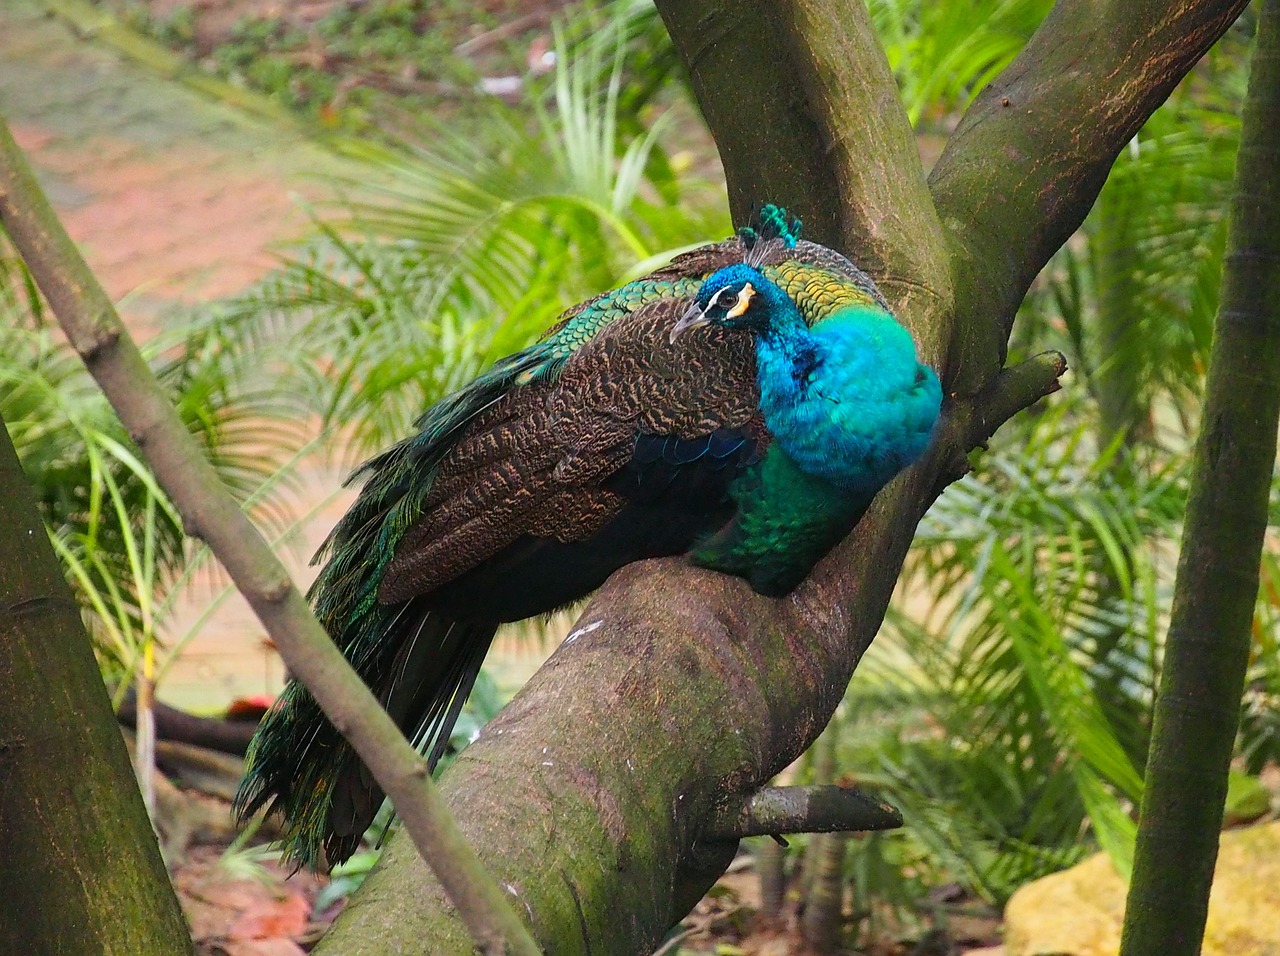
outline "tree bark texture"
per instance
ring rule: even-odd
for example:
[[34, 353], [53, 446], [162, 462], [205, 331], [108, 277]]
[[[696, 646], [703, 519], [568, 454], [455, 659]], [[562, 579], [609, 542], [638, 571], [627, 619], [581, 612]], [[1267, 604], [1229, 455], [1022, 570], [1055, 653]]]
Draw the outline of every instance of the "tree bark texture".
[[59, 566], [5, 427], [0, 421], [0, 633], [0, 853], [7, 876], [0, 904], [0, 950], [37, 956], [90, 953], [123, 956], [151, 953], [179, 954], [193, 951], [190, 936], [173, 890], [79, 612]]
[[[553, 657], [442, 777], [442, 788], [470, 841], [525, 912], [539, 941], [553, 954], [646, 954], [709, 886], [734, 854], [733, 840], [706, 841], [703, 829], [721, 807], [762, 785], [806, 748], [824, 727], [878, 627], [918, 520], [944, 486], [968, 469], [966, 454], [1020, 409], [1055, 389], [1064, 362], [1054, 354], [1005, 370], [1002, 357], [1014, 314], [1032, 278], [1085, 216], [1120, 148], [1241, 10], [1245, 1], [1062, 0], [1021, 57], [975, 102], [926, 183], [884, 54], [859, 0], [658, 0], [659, 9], [686, 64], [723, 158], [736, 217], [758, 200], [785, 203], [806, 222], [806, 235], [842, 249], [870, 271], [943, 377], [948, 399], [936, 441], [925, 459], [886, 489], [852, 535], [785, 600], [762, 599], [741, 582], [670, 559], [629, 566], [610, 578]], [[406, 842], [393, 837], [377, 869], [316, 951], [324, 954], [467, 953], [465, 934]]]
[[1280, 411], [1280, 143], [1280, 0], [1263, 0], [1243, 118], [1220, 301], [1208, 371], [1202, 429], [1198, 439], [1163, 669], [1159, 687], [1122, 946], [1123, 956], [1194, 956], [1200, 952], [1247, 666]]
[[[826, 956], [838, 950], [843, 933], [844, 867], [848, 838], [847, 832], [830, 832], [817, 835], [807, 847], [804, 859], [802, 937], [815, 956]], [[843, 721], [836, 714], [813, 747], [815, 752], [814, 769], [816, 779], [825, 782], [833, 779], [837, 771], [838, 745]]]
[[759, 878], [761, 902], [759, 916], [765, 926], [776, 928], [780, 925], [786, 895], [785, 846], [771, 839], [761, 843], [757, 848], [754, 861], [754, 868]]
[[814, 956], [827, 956], [843, 950], [841, 945], [844, 934], [844, 895], [845, 888], [844, 865], [849, 838], [847, 831], [819, 834], [812, 845], [814, 869], [805, 902], [805, 908], [801, 922], [802, 937]]

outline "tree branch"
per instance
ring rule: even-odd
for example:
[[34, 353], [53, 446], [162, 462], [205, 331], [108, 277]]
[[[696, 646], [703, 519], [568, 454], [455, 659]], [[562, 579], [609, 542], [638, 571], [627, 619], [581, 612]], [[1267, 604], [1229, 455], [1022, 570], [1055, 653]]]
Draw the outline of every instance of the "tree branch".
[[1124, 956], [1195, 956], [1200, 953], [1247, 667], [1280, 415], [1280, 180], [1280, 0], [1263, 0], [1243, 117], [1220, 301], [1208, 371], [1201, 432], [1198, 437], [1154, 722], [1121, 950]]
[[0, 896], [0, 938], [13, 953], [193, 953], [192, 941], [167, 873], [80, 614], [54, 553], [5, 426], [0, 420], [0, 625], [0, 841], [10, 878]]
[[957, 335], [952, 342], [953, 391], [967, 396], [983, 388], [1001, 364], [1014, 316], [1034, 277], [1083, 220], [1097, 196], [1118, 153], [1201, 56], [1222, 35], [1247, 4], [1247, 0], [1060, 0], [1018, 57], [977, 98], [950, 139], [928, 181], [950, 245], [955, 281]]
[[967, 448], [982, 446], [998, 428], [1018, 412], [1060, 389], [1059, 381], [1068, 369], [1066, 357], [1058, 351], [1048, 351], [1037, 355], [1017, 365], [1002, 369], [991, 383], [974, 400], [971, 428], [962, 445]]
[[897, 809], [855, 788], [835, 785], [768, 787], [740, 796], [728, 805], [717, 810], [704, 827], [703, 839], [710, 841], [736, 840], [747, 837], [781, 834], [868, 831], [894, 829], [903, 825], [902, 815]]
[[[241, 757], [245, 755], [255, 727], [255, 721], [200, 717], [156, 701], [153, 706], [157, 739], [181, 742]], [[125, 727], [135, 728], [137, 719], [137, 694], [131, 687], [127, 692], [116, 713], [117, 720]]]
[[427, 772], [426, 765], [349, 666], [290, 581], [287, 572], [219, 481], [121, 324], [113, 306], [59, 222], [0, 117], [0, 220], [61, 324], [181, 514], [188, 533], [203, 538], [223, 564], [271, 636], [292, 672], [307, 685], [336, 727], [345, 735], [393, 802], [410, 835], [440, 879], [483, 953], [537, 954], [539, 950], [463, 838]]

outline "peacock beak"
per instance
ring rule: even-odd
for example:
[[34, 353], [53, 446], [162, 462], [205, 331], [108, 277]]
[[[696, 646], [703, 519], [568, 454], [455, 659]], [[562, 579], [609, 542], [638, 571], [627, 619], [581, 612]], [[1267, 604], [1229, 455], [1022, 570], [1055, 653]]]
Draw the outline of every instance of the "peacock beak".
[[674, 344], [678, 336], [689, 329], [709, 324], [710, 320], [705, 314], [704, 308], [695, 301], [676, 324], [671, 329], [669, 341]]

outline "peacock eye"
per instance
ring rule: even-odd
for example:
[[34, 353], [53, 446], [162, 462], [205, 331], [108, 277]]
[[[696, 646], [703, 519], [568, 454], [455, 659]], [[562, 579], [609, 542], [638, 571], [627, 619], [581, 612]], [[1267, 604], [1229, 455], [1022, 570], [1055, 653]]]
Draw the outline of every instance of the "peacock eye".
[[725, 297], [731, 291], [727, 286], [719, 290], [713, 295], [708, 304], [708, 308], [728, 308], [729, 303]]
[[751, 283], [748, 282], [743, 284], [742, 288], [738, 291], [736, 300], [732, 307], [726, 312], [726, 318], [736, 318], [743, 315], [746, 311], [750, 304], [751, 300], [756, 293]]

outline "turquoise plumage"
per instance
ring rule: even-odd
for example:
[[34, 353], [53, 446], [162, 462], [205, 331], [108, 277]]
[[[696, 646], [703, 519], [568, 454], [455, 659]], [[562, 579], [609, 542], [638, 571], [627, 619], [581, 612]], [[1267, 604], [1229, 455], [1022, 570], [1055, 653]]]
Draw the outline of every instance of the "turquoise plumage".
[[[787, 594], [856, 522], [878, 490], [925, 449], [941, 398], [935, 374], [917, 362], [913, 343], [871, 281], [838, 252], [797, 239], [798, 223], [767, 205], [737, 237], [680, 255], [670, 266], [571, 309], [541, 341], [508, 358], [424, 413], [412, 435], [361, 467], [362, 491], [317, 555], [326, 562], [309, 594], [321, 623], [396, 721], [436, 765], [499, 623], [540, 615], [586, 596], [620, 566], [645, 558], [688, 553], [696, 563], [742, 577], [763, 594]], [[257, 731], [235, 807], [242, 817], [265, 805], [285, 817], [285, 850], [296, 862], [315, 867], [339, 862], [353, 853], [382, 800], [382, 791], [303, 686], [292, 682]]]
[[859, 518], [881, 487], [926, 450], [941, 406], [941, 386], [934, 370], [918, 361], [912, 336], [878, 303], [858, 303], [838, 308], [813, 328], [808, 326], [795, 302], [758, 270], [744, 263], [720, 270], [706, 280], [684, 318], [673, 330], [673, 339], [691, 328], [710, 324], [754, 335], [761, 412], [772, 440], [763, 462], [729, 488], [738, 510], [727, 526], [693, 552], [696, 563], [747, 578], [758, 592], [776, 595], [788, 593]]

